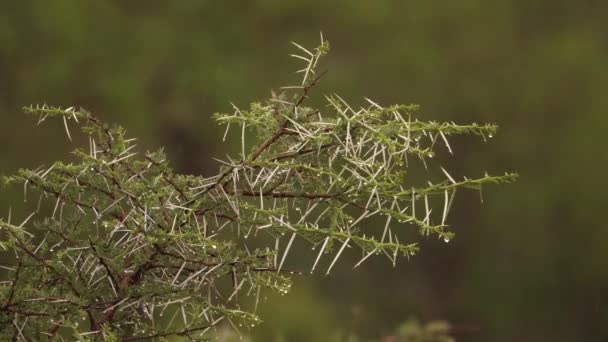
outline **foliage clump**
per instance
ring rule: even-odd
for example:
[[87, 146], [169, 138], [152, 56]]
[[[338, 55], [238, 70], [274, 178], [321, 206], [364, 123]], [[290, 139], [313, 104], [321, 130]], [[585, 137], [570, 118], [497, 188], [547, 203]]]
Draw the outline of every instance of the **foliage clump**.
[[[286, 260], [296, 237], [309, 242], [317, 251], [311, 269], [315, 272], [325, 260], [324, 272], [329, 274], [347, 247], [357, 247], [362, 252], [358, 265], [373, 255], [383, 255], [395, 264], [399, 256], [412, 257], [418, 249], [417, 242], [404, 242], [403, 232], [414, 228], [424, 235], [433, 235], [447, 242], [453, 237], [446, 220], [457, 188], [480, 189], [483, 184], [511, 182], [515, 174], [457, 179], [441, 168], [447, 179], [415, 186], [405, 174], [409, 164], [419, 159], [425, 165], [438, 141], [452, 151], [447, 138], [457, 134], [473, 134], [485, 138], [495, 134], [496, 126], [487, 125], [426, 122], [415, 119], [416, 105], [383, 106], [369, 100], [367, 107], [353, 108], [337, 94], [326, 95], [327, 108], [318, 109], [305, 106], [312, 90], [324, 74], [317, 71], [319, 60], [330, 48], [322, 38], [320, 46], [311, 51], [295, 44], [301, 53], [293, 56], [306, 62], [300, 85], [287, 87], [264, 102], [251, 104], [249, 111], [234, 107], [234, 113], [214, 115], [218, 123], [242, 129], [242, 156], [225, 161], [218, 175], [209, 178], [173, 173], [162, 151], [139, 154], [134, 140], [127, 137], [123, 127], [107, 125], [83, 109], [37, 106], [24, 108], [26, 113], [39, 117], [39, 123], [50, 117], [62, 120], [71, 141], [70, 125], [79, 124], [89, 141], [88, 148], [75, 150], [76, 163], [57, 162], [34, 170], [19, 170], [15, 175], [3, 178], [3, 184], [21, 184], [29, 201], [36, 193], [34, 213], [18, 223], [10, 216], [0, 221], [0, 247], [12, 261], [4, 264], [0, 288], [0, 331], [20, 341], [61, 338], [81, 340], [138, 341], [184, 336], [197, 341], [213, 335], [213, 328], [225, 321], [235, 328], [256, 326], [260, 321], [253, 308], [246, 310], [239, 307], [239, 296], [250, 295], [258, 300], [262, 289], [272, 289], [286, 294], [292, 284]], [[259, 138], [254, 142], [245, 141], [247, 130], [255, 130]], [[382, 228], [375, 234], [368, 223], [380, 219]]]

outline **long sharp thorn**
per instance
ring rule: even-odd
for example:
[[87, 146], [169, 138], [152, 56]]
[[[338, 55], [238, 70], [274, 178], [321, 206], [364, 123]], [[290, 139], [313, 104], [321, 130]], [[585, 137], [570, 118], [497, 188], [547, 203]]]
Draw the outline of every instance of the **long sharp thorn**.
[[326, 275], [329, 275], [330, 272], [333, 267], [341, 255], [350, 240], [350, 238], [347, 238], [338, 252], [334, 258], [326, 273]]
[[324, 241], [318, 255], [312, 268], [311, 273], [313, 273], [321, 257], [328, 242], [330, 237], [328, 235]]

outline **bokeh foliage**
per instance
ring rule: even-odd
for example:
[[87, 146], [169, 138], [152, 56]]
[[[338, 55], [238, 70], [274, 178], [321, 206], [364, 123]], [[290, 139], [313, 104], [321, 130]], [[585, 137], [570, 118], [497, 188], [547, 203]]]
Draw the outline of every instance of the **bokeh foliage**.
[[[226, 147], [238, 152], [239, 145], [215, 146], [222, 133], [209, 124], [212, 112], [226, 111], [230, 100], [241, 106], [268, 93], [266, 89], [283, 85], [284, 75], [294, 69], [292, 64], [284, 62], [290, 40], [313, 44], [322, 29], [335, 46], [324, 87], [343, 90], [341, 96], [356, 99], [361, 93], [383, 103], [420, 102], [428, 119], [500, 123], [502, 134], [482, 148], [464, 140], [453, 145], [467, 158], [455, 161], [458, 176], [476, 171], [517, 170], [522, 176], [517, 184], [501, 190], [500, 196], [487, 192], [491, 198], [480, 211], [477, 196], [456, 200], [452, 222], [458, 236], [448, 247], [430, 240], [416, 259], [395, 271], [386, 265], [370, 263], [354, 280], [346, 267], [310, 286], [309, 300], [326, 311], [322, 323], [309, 315], [283, 329], [267, 323], [263, 329], [301, 331], [291, 339], [319, 332], [297, 326], [323, 326], [333, 319], [335, 326], [373, 336], [380, 330], [389, 331], [411, 313], [482, 327], [480, 333], [462, 338], [469, 340], [602, 340], [607, 336], [608, 274], [605, 270], [607, 232], [601, 213], [606, 202], [604, 169], [608, 164], [603, 142], [608, 122], [605, 114], [608, 98], [602, 94], [607, 81], [606, 4], [595, 1], [515, 1], [491, 3], [476, 0], [446, 1], [219, 1], [128, 1], [87, 2], [72, 0], [42, 3], [29, 0], [0, 3], [0, 110], [2, 114], [0, 172], [7, 174], [21, 166], [35, 167], [72, 149], [57, 138], [63, 133], [59, 123], [55, 131], [34, 129], [19, 113], [22, 104], [41, 103], [82, 105], [110, 121], [118, 121], [151, 148], [166, 144], [180, 170], [210, 175], [217, 167], [207, 163], [210, 155], [222, 156]], [[3, 192], [0, 201], [4, 209], [17, 194]], [[377, 278], [385, 279], [381, 290], [374, 284]]]

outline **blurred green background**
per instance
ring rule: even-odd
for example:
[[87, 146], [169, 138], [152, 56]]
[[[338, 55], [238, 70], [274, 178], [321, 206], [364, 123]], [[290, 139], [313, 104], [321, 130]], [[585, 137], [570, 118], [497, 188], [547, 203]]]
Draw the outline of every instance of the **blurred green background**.
[[[460, 331], [457, 341], [608, 341], [608, 232], [604, 215], [608, 201], [606, 134], [608, 130], [608, 4], [602, 1], [513, 0], [492, 2], [477, 0], [443, 1], [286, 1], [282, 0], [228, 1], [179, 0], [163, 1], [0, 0], [0, 174], [62, 158], [74, 147], [67, 142], [60, 122], [40, 128], [19, 113], [22, 105], [41, 103], [83, 106], [103, 119], [123, 124], [145, 149], [165, 145], [177, 171], [210, 175], [218, 166], [209, 160], [239, 150], [235, 143], [220, 144], [222, 131], [209, 117], [216, 111], [229, 111], [231, 101], [240, 106], [268, 96], [270, 89], [293, 83], [298, 62], [286, 56], [293, 51], [289, 41], [315, 46], [321, 29], [333, 46], [326, 63], [329, 72], [319, 90], [335, 91], [358, 104], [364, 95], [384, 104], [415, 102], [423, 106], [422, 120], [495, 122], [502, 126], [498, 136], [485, 144], [469, 137], [455, 140], [456, 157], [445, 157], [452, 173], [459, 176], [516, 171], [522, 176], [515, 185], [485, 188], [483, 207], [476, 193], [460, 193], [451, 222], [457, 236], [449, 245], [435, 239], [423, 240], [421, 253], [394, 269], [383, 260], [371, 261], [352, 273], [353, 260], [343, 259], [329, 278], [318, 275], [297, 279], [293, 292], [284, 297], [269, 297], [260, 310], [266, 323], [252, 332], [257, 341], [323, 341], [341, 332], [371, 339], [389, 332], [411, 315], [424, 320], [447, 319]], [[3, 190], [0, 194], [1, 213], [22, 198], [17, 190]], [[301, 264], [309, 264], [310, 255], [303, 253]]]

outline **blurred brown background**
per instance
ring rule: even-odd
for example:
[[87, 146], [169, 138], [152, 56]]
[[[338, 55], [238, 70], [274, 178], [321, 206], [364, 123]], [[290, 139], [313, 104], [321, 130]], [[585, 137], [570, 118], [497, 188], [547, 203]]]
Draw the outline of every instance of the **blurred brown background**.
[[[261, 306], [265, 324], [251, 332], [258, 341], [323, 341], [339, 333], [373, 339], [389, 332], [408, 317], [446, 319], [462, 329], [479, 328], [477, 333], [459, 335], [457, 341], [608, 341], [608, 231], [603, 213], [608, 202], [606, 134], [608, 127], [608, 27], [608, 4], [600, 1], [489, 1], [473, 0], [449, 1], [292, 1], [270, 0], [246, 1], [90, 1], [70, 0], [48, 1], [0, 1], [0, 173], [8, 174], [20, 167], [33, 167], [64, 157], [74, 146], [67, 143], [60, 123], [39, 127], [19, 113], [22, 105], [41, 103], [84, 106], [106, 120], [123, 124], [147, 149], [165, 145], [177, 171], [209, 175], [217, 169], [211, 158], [238, 151], [235, 143], [220, 144], [223, 131], [209, 118], [213, 112], [230, 110], [230, 100], [241, 107], [268, 95], [270, 89], [293, 83], [298, 64], [286, 55], [293, 52], [289, 40], [314, 47], [321, 29], [333, 46], [326, 63], [329, 71], [320, 90], [335, 91], [358, 104], [364, 95], [384, 104], [421, 103], [425, 120], [495, 122], [501, 126], [500, 134], [486, 144], [469, 137], [455, 141], [456, 156], [445, 160], [455, 175], [477, 175], [487, 172], [519, 171], [521, 178], [515, 185], [485, 188], [483, 207], [475, 192], [459, 195], [451, 222], [457, 235], [449, 245], [434, 239], [422, 240], [422, 252], [394, 269], [380, 258], [351, 273], [352, 261], [344, 259], [329, 278], [319, 275], [297, 279], [294, 291], [286, 297], [270, 298]], [[0, 213], [22, 201], [18, 189], [0, 192]], [[310, 256], [304, 252], [295, 264], [310, 265]]]

